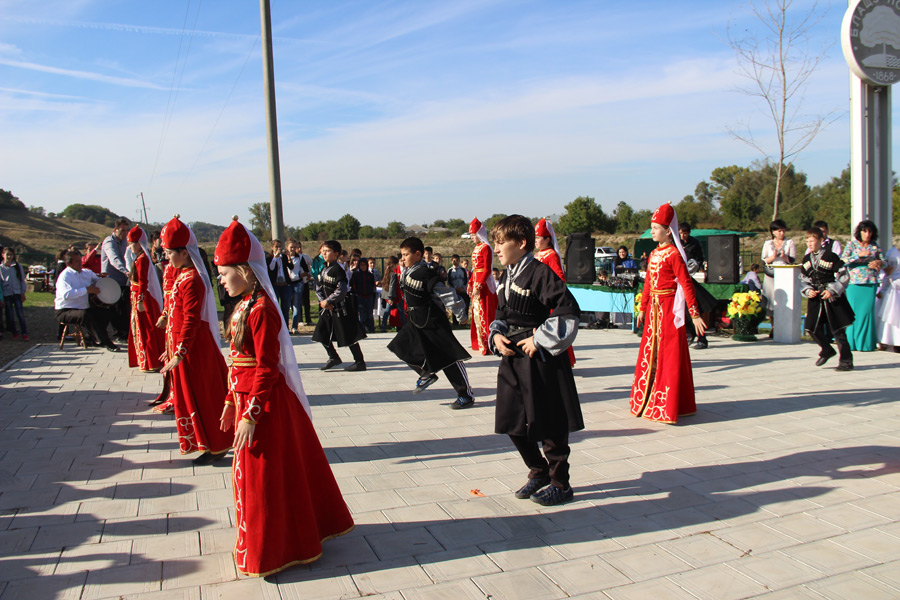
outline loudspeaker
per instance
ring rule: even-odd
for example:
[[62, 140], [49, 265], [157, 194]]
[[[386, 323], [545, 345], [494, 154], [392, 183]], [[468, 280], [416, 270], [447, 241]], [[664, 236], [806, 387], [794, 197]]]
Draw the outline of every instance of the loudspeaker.
[[738, 236], [732, 234], [711, 236], [707, 237], [708, 256], [707, 261], [707, 283], [737, 284], [740, 280], [740, 275], [738, 271]]
[[592, 284], [596, 276], [594, 270], [594, 256], [595, 250], [594, 241], [589, 233], [575, 233], [567, 236], [565, 262], [567, 283]]

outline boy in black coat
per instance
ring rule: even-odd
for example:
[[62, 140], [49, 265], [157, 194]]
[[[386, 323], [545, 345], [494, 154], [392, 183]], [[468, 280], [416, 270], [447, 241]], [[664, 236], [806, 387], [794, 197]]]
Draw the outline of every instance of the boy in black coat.
[[320, 369], [327, 370], [340, 364], [341, 360], [334, 347], [333, 340], [340, 346], [348, 346], [355, 361], [345, 371], [366, 371], [366, 365], [358, 342], [366, 337], [358, 318], [358, 311], [353, 295], [348, 295], [349, 287], [346, 271], [337, 260], [341, 251], [341, 244], [335, 240], [330, 240], [323, 243], [321, 253], [326, 265], [317, 276], [316, 294], [320, 305], [319, 319], [311, 340], [322, 343], [328, 355], [328, 360]]
[[[853, 360], [851, 350], [846, 337], [846, 328], [854, 322], [855, 316], [844, 294], [849, 278], [840, 257], [823, 247], [824, 235], [820, 229], [813, 227], [806, 232], [808, 252], [804, 257], [801, 267], [801, 291], [808, 299], [808, 306], [805, 328], [811, 337], [820, 347], [820, 353], [815, 365], [821, 366], [834, 355], [839, 353], [839, 363], [835, 370], [840, 371], [848, 371], [853, 369]], [[826, 331], [826, 324], [830, 330], [838, 349], [838, 353], [831, 347], [830, 336]]]
[[577, 333], [580, 309], [565, 283], [546, 265], [534, 259], [535, 231], [529, 219], [520, 215], [511, 215], [498, 222], [492, 230], [496, 253], [505, 270], [500, 279], [496, 317], [490, 328], [490, 349], [502, 358], [498, 373], [495, 432], [508, 434], [530, 470], [527, 483], [514, 494], [519, 499], [527, 498], [546, 507], [572, 500], [573, 492], [569, 482], [569, 432], [581, 430], [584, 425], [571, 365], [567, 352]]
[[387, 347], [420, 375], [414, 393], [418, 394], [438, 380], [437, 372], [442, 370], [457, 393], [457, 399], [449, 405], [453, 409], [468, 408], [474, 404], [474, 396], [462, 361], [470, 358], [470, 354], [454, 337], [444, 306], [444, 298], [461, 320], [465, 321], [465, 305], [450, 289], [440, 283], [438, 271], [430, 266], [423, 260], [424, 244], [418, 237], [410, 237], [401, 242], [401, 265], [407, 269], [400, 275], [400, 283], [407, 308], [407, 322]]

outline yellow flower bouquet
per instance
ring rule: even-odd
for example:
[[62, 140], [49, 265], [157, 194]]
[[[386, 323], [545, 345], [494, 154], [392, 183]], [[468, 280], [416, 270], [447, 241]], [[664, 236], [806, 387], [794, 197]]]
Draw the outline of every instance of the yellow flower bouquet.
[[733, 339], [740, 341], [756, 341], [755, 333], [758, 325], [764, 317], [764, 313], [759, 292], [748, 292], [744, 293], [735, 293], [727, 306], [727, 315], [731, 320], [734, 330]]

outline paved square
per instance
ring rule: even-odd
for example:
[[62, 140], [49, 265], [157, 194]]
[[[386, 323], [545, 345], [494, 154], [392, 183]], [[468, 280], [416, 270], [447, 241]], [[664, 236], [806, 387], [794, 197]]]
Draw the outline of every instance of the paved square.
[[576, 501], [549, 509], [511, 495], [525, 480], [526, 470], [506, 437], [493, 434], [493, 398], [498, 358], [481, 356], [466, 363], [477, 401], [473, 409], [451, 411], [452, 390], [444, 378], [420, 395], [411, 394], [417, 376], [385, 350], [392, 334], [376, 334], [361, 343], [370, 369], [364, 373], [319, 372], [325, 351], [305, 337], [293, 339], [315, 425], [357, 526], [348, 536], [327, 542], [320, 562], [287, 570], [268, 581], [238, 578], [230, 553], [234, 538], [230, 465], [196, 467], [178, 453], [171, 417], [153, 414], [145, 405], [160, 390], [161, 376], [128, 369], [125, 355], [41, 345], [0, 374], [0, 599], [103, 598], [206, 600], [210, 598], [271, 599], [349, 598], [422, 599], [657, 598], [900, 598], [900, 355], [881, 352], [855, 354], [856, 370], [847, 374], [813, 366], [817, 348], [810, 344], [740, 343], [712, 337], [710, 350], [692, 352], [699, 413], [672, 427], [630, 417], [628, 401], [638, 338], [621, 330], [579, 332], [575, 372], [587, 429], [572, 436], [572, 477]]

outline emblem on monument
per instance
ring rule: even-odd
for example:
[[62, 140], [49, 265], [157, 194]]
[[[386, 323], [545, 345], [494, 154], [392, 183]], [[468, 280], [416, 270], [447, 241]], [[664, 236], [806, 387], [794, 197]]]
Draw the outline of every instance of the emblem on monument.
[[848, 9], [843, 19], [841, 41], [845, 58], [851, 70], [861, 79], [874, 85], [891, 85], [900, 80], [900, 3], [893, 0], [856, 0]]

